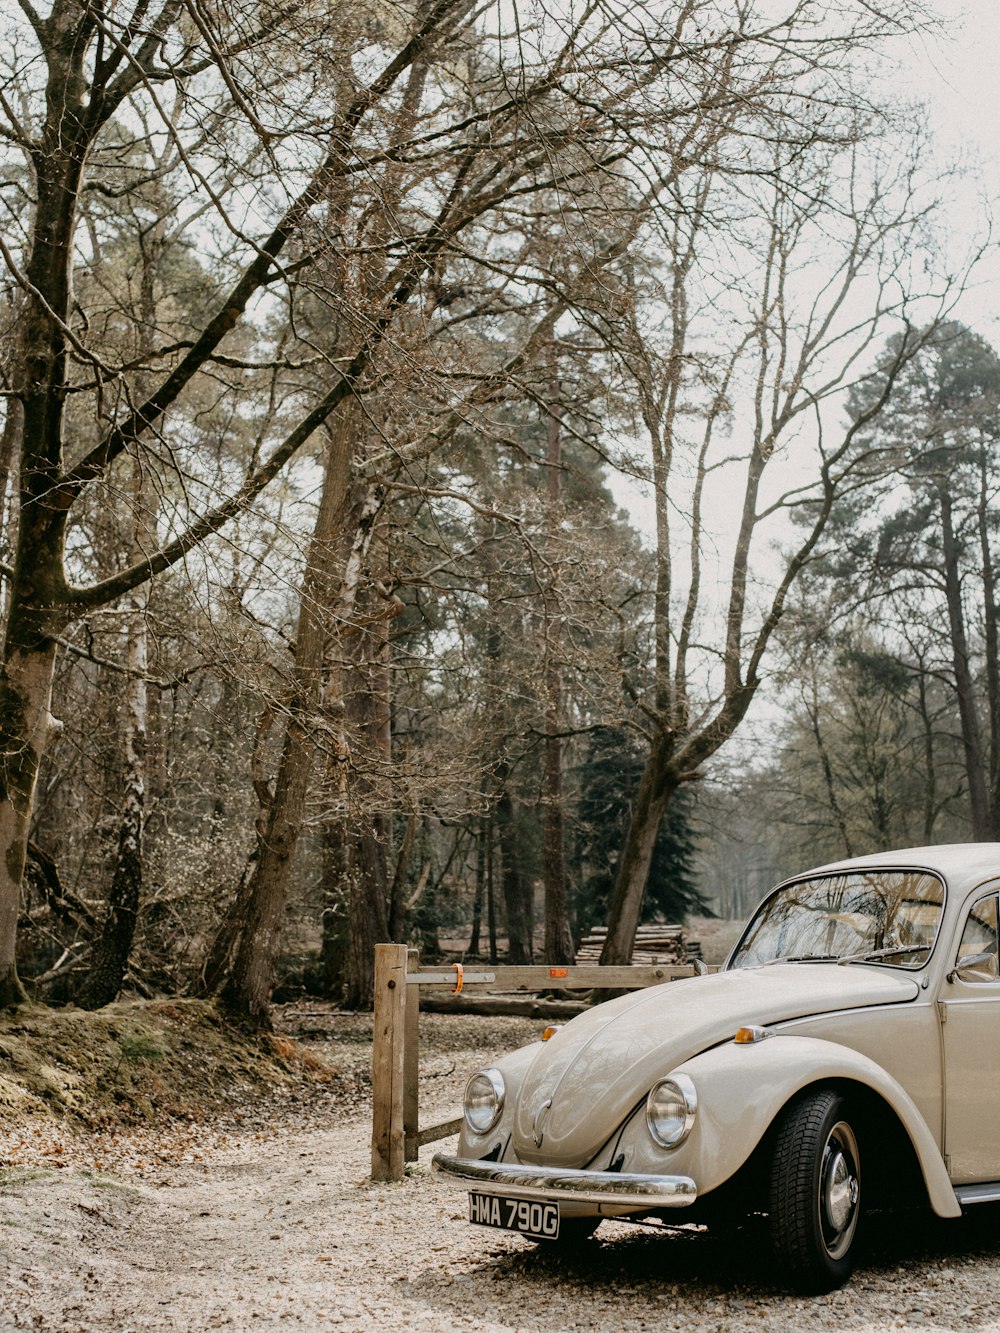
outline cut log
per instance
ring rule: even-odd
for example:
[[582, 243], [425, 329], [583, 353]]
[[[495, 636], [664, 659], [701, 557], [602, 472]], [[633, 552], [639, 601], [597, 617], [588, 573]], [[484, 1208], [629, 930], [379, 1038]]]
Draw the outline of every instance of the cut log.
[[[683, 927], [679, 923], [642, 923], [637, 930], [631, 961], [635, 964], [683, 964], [693, 956], [701, 957], [699, 945], [696, 954], [690, 951]], [[606, 925], [593, 928], [581, 941], [576, 955], [578, 963], [598, 961], [608, 933]]]

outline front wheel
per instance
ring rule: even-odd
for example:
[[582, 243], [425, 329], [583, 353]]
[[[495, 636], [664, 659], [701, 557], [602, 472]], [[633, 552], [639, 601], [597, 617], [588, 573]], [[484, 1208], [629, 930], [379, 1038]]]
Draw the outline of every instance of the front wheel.
[[831, 1089], [809, 1094], [786, 1109], [778, 1126], [772, 1163], [770, 1197], [770, 1226], [773, 1245], [794, 1287], [804, 1292], [817, 1293], [831, 1290], [845, 1283], [853, 1268], [852, 1250], [861, 1210], [859, 1148], [844, 1096]]

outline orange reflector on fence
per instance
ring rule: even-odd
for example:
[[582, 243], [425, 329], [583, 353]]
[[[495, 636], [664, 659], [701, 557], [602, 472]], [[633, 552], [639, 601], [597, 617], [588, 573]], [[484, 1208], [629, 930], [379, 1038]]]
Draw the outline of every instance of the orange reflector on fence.
[[568, 975], [568, 967], [549, 967], [549, 978], [566, 978]]
[[462, 964], [456, 962], [451, 965], [456, 971], [456, 983], [454, 987], [453, 993], [457, 994], [462, 991], [464, 980], [464, 968]]

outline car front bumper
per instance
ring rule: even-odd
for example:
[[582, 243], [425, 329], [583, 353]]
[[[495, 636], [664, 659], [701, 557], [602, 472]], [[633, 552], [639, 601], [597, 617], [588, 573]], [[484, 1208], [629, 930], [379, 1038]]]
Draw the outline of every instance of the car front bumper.
[[671, 1208], [689, 1206], [697, 1200], [697, 1187], [690, 1177], [584, 1170], [489, 1161], [436, 1154], [432, 1160], [432, 1168], [460, 1181], [469, 1188], [484, 1193], [543, 1202], [564, 1202], [568, 1204], [611, 1205], [617, 1211], [631, 1209]]

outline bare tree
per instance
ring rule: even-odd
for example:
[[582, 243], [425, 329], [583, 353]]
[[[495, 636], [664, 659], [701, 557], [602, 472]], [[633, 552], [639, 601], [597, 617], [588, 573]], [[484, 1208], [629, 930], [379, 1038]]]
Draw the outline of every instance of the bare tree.
[[[839, 428], [834, 406], [856, 380], [872, 376], [871, 361], [887, 330], [906, 325], [923, 291], [906, 285], [907, 253], [921, 237], [927, 209], [908, 153], [894, 166], [846, 129], [841, 142], [815, 143], [808, 152], [771, 147], [773, 172], [765, 189], [745, 188], [737, 196], [748, 250], [739, 250], [741, 275], [723, 268], [713, 234], [721, 219], [730, 252], [734, 230], [723, 221], [734, 202], [725, 181], [708, 167], [676, 194], [667, 251], [673, 257], [666, 279], [668, 314], [662, 334], [650, 333], [648, 315], [635, 289], [613, 327], [652, 449], [651, 480], [656, 512], [657, 574], [652, 616], [654, 651], [651, 682], [624, 680], [634, 702], [633, 721], [646, 735], [650, 749], [618, 868], [602, 962], [624, 962], [631, 954], [655, 837], [668, 802], [681, 784], [699, 779], [705, 764], [738, 730], [761, 683], [764, 659], [796, 579], [815, 554], [837, 500], [865, 476], [856, 441], [882, 410], [913, 347], [904, 341], [894, 362], [883, 369], [862, 413]], [[801, 536], [774, 567], [774, 519], [791, 512], [802, 519]], [[719, 349], [719, 300], [730, 316], [733, 335], [728, 353]], [[709, 314], [716, 322], [709, 350], [698, 336]], [[713, 294], [712, 268], [728, 278], [725, 295]], [[719, 505], [732, 517], [729, 538], [719, 527]], [[949, 300], [947, 282], [930, 303], [940, 309]], [[742, 319], [731, 306], [736, 291], [745, 305]], [[802, 483], [781, 487], [792, 468]]]

